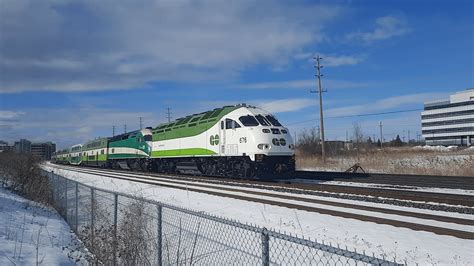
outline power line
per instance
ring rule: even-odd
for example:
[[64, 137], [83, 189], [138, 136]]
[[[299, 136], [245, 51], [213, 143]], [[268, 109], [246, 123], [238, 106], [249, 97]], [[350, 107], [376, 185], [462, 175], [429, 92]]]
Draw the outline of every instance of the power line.
[[[343, 118], [360, 117], [371, 116], [382, 115], [399, 113], [412, 112], [418, 111], [422, 111], [424, 109], [417, 108], [419, 109], [411, 109], [392, 111], [386, 112], [370, 113], [355, 115], [335, 116], [325, 117], [328, 118], [334, 119]], [[291, 125], [305, 123], [315, 121], [319, 121], [319, 119], [317, 117], [316, 119], [312, 119], [301, 121], [290, 123], [286, 124], [288, 125]]]

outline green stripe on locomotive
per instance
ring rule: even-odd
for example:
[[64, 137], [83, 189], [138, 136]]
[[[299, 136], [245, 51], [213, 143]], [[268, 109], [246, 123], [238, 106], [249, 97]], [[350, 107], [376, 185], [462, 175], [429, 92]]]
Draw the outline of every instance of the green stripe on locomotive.
[[216, 124], [222, 117], [235, 110], [241, 107], [237, 106], [227, 106], [222, 108], [218, 108], [207, 112], [186, 117], [182, 118], [177, 121], [171, 123], [163, 124], [153, 129], [152, 141], [160, 141], [194, 136], [198, 135], [206, 131]]
[[[108, 158], [111, 159], [138, 158], [149, 157], [151, 149], [144, 139], [144, 137], [141, 131], [137, 130], [132, 132], [112, 137], [109, 141], [108, 148], [109, 146]], [[125, 150], [125, 152], [121, 152], [121, 150]]]
[[152, 151], [152, 157], [164, 157], [183, 156], [187, 156], [208, 155], [213, 155], [217, 154], [214, 151], [202, 148], [189, 148], [187, 149], [182, 149], [168, 150]]

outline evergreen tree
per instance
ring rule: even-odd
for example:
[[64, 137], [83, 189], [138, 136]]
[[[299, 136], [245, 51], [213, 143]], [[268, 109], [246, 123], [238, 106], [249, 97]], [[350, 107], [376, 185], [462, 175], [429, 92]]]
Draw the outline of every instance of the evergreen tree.
[[395, 140], [391, 141], [393, 142], [393, 146], [399, 147], [403, 145], [403, 142], [401, 140], [399, 135], [397, 135]]

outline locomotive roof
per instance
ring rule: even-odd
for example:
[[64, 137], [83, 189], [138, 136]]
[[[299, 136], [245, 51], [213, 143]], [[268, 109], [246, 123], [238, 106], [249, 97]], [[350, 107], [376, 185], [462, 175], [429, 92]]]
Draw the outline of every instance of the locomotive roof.
[[254, 107], [244, 104], [237, 104], [239, 105], [234, 105], [224, 106], [220, 108], [216, 108], [212, 110], [207, 111], [190, 115], [184, 117], [178, 118], [172, 122], [159, 124], [155, 129], [161, 129], [168, 128], [173, 126], [182, 125], [190, 123], [199, 122], [208, 119], [219, 117], [220, 114], [229, 112], [237, 109], [243, 107]]
[[118, 135], [114, 136], [110, 138], [109, 139], [110, 142], [121, 140], [125, 138], [129, 138], [127, 137], [135, 135], [141, 130], [137, 130], [128, 132]]

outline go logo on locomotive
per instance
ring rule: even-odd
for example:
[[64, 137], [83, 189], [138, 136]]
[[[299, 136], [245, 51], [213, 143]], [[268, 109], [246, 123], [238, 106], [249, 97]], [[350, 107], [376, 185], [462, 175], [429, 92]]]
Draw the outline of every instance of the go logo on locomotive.
[[213, 145], [218, 145], [219, 143], [219, 137], [216, 133], [216, 135], [211, 135], [210, 138], [210, 144]]

